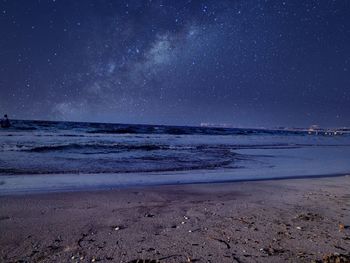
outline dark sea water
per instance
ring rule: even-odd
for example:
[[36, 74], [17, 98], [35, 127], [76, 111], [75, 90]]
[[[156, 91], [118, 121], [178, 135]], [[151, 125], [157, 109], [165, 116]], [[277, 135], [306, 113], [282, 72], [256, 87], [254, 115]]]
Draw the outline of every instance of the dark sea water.
[[0, 129], [0, 189], [3, 193], [19, 189], [68, 189], [101, 186], [114, 186], [155, 184], [244, 180], [347, 173], [350, 171], [350, 136], [346, 134], [333, 136], [320, 131], [317, 135], [302, 131], [192, 127], [87, 123], [29, 121], [12, 121], [12, 127], [8, 129]]

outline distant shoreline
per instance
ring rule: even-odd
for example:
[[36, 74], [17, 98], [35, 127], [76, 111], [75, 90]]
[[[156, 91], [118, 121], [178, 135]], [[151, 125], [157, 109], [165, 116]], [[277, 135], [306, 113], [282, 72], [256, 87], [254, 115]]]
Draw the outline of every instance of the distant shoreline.
[[[68, 121], [60, 120], [52, 120], [30, 119], [11, 119], [11, 121], [28, 122], [36, 122], [59, 123], [84, 124], [111, 125], [134, 126], [134, 125], [151, 126], [168, 127], [191, 128], [201, 128], [230, 130], [230, 129], [234, 130], [238, 129], [247, 130], [276, 131], [305, 132], [309, 132], [312, 125], [309, 127], [286, 127], [282, 126], [276, 127], [260, 127], [262, 126], [254, 127], [250, 127], [236, 126], [229, 124], [215, 124], [203, 125], [203, 122], [196, 125], [167, 124], [147, 123], [129, 123], [109, 122], [87, 121], [80, 121], [66, 120]], [[350, 133], [350, 127], [342, 126], [338, 127], [321, 127], [311, 131], [318, 131], [322, 132], [325, 131], [331, 131], [338, 130], [342, 131], [346, 133]]]

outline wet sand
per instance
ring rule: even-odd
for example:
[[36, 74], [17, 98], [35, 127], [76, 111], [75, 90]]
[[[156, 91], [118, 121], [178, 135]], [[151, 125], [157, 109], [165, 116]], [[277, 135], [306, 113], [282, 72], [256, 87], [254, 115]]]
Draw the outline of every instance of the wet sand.
[[345, 261], [350, 250], [350, 175], [342, 177], [214, 184], [181, 185], [85, 192], [58, 193], [0, 197], [0, 262], [135, 262], [139, 259], [150, 260], [144, 262], [309, 262], [320, 260], [326, 255], [340, 253]]

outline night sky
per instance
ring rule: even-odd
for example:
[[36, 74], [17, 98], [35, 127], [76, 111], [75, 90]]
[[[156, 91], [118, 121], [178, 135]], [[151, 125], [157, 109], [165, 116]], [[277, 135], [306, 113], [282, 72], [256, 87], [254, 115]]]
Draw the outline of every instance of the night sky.
[[307, 127], [314, 123], [323, 126], [350, 126], [350, 0], [291, 1], [245, 0], [182, 1], [140, 0], [120, 1], [114, 0], [0, 0], [0, 113], [19, 119], [35, 119], [190, 125], [198, 125], [204, 122], [219, 124], [225, 123], [237, 127], [265, 127], [288, 126]]

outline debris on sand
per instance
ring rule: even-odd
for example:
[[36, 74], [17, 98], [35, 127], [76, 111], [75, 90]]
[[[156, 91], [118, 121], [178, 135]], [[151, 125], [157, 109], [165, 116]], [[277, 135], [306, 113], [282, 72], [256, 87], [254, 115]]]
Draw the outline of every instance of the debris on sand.
[[311, 261], [313, 262], [311, 263], [349, 263], [350, 261], [350, 252], [349, 254], [345, 254], [334, 253], [330, 254], [324, 255], [322, 260]]
[[215, 238], [210, 238], [217, 241], [226, 245], [227, 249], [230, 249], [231, 247], [227, 241], [221, 239]]
[[343, 231], [345, 229], [345, 225], [341, 223], [339, 225], [339, 232]]
[[115, 231], [117, 231], [121, 230], [126, 229], [126, 226], [120, 225], [114, 225], [110, 227], [112, 228], [111, 229]]
[[265, 253], [270, 256], [278, 254], [281, 254], [285, 252], [283, 249], [274, 248], [270, 245], [269, 247], [265, 248], [261, 248], [260, 251], [264, 253]]
[[195, 262], [200, 260], [197, 259], [193, 259], [189, 257], [187, 257], [187, 261], [185, 262]]
[[151, 218], [155, 217], [155, 215], [150, 213], [147, 213], [143, 216], [146, 217]]
[[129, 263], [158, 263], [161, 261], [154, 259], [137, 259], [133, 260], [128, 262]]
[[296, 220], [297, 219], [305, 221], [312, 221], [321, 220], [324, 218], [318, 214], [314, 213], [307, 212], [309, 213], [303, 213], [296, 216]]

